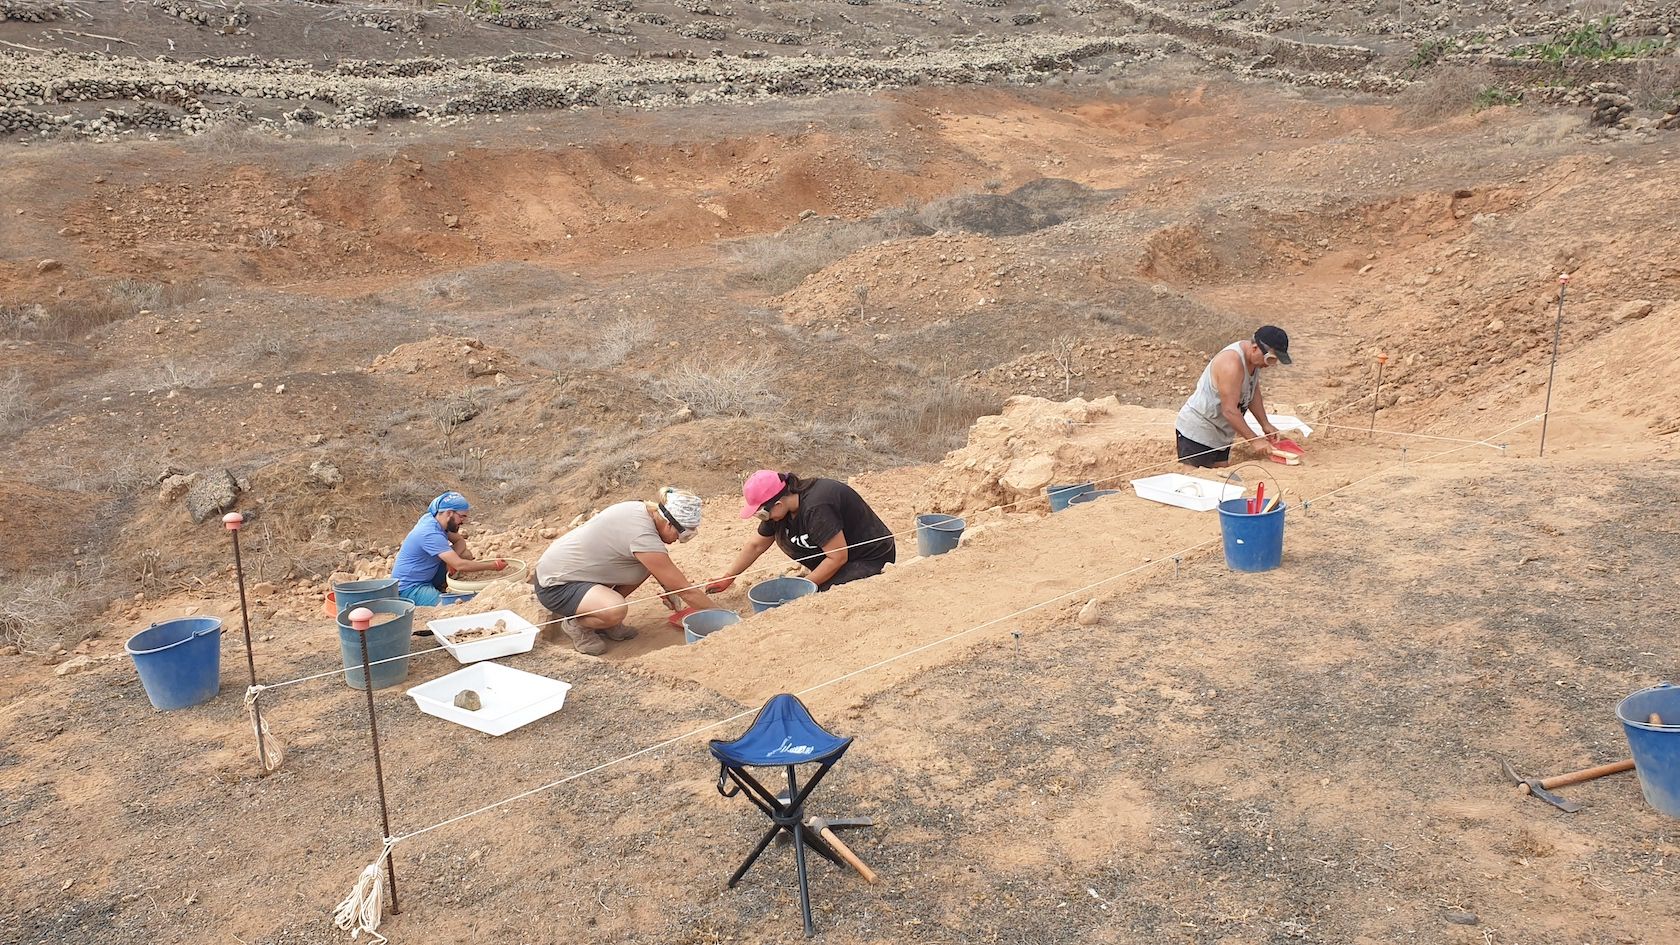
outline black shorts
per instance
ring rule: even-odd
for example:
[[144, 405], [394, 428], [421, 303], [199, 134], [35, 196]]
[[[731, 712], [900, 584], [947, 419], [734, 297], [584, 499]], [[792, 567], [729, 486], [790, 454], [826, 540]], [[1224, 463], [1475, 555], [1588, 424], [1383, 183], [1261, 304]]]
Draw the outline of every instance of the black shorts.
[[1175, 430], [1177, 449], [1177, 456], [1180, 462], [1193, 467], [1210, 468], [1229, 461], [1230, 457], [1230, 446], [1216, 450], [1188, 438], [1181, 433]]
[[840, 567], [827, 583], [819, 586], [819, 591], [826, 591], [832, 587], [880, 574], [890, 561], [877, 559], [852, 559]]
[[551, 586], [538, 586], [535, 591], [537, 599], [546, 609], [563, 617], [572, 617], [576, 615], [584, 598], [591, 589], [599, 585], [595, 582], [581, 581], [559, 583]]

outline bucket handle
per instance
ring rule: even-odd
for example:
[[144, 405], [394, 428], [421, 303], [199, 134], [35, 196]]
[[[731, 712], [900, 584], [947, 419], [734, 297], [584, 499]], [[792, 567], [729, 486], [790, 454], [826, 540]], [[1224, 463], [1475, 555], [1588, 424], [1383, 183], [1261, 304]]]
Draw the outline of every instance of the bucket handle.
[[[214, 631], [226, 632], [226, 627], [224, 622], [218, 621], [213, 624], [193, 632], [186, 640], [196, 639], [201, 636]], [[168, 619], [163, 621], [155, 621], [148, 626], [147, 631], [155, 629], [165, 623], [170, 622]]]
[[[1232, 484], [1231, 480], [1236, 477], [1238, 472], [1242, 469], [1251, 467], [1259, 471], [1262, 475], [1271, 480], [1278, 490], [1275, 494], [1279, 496], [1283, 494], [1284, 488], [1281, 483], [1271, 471], [1253, 462], [1246, 462], [1230, 470], [1222, 484], [1224, 487]], [[1245, 484], [1243, 491], [1246, 496], [1246, 485]]]

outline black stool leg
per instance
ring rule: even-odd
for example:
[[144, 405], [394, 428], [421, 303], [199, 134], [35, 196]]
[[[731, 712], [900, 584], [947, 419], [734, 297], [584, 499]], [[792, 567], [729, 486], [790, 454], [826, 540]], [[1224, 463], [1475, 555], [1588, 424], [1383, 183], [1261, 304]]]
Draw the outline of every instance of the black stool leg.
[[807, 938], [815, 934], [810, 902], [804, 839], [804, 829], [802, 824], [796, 821], [792, 828], [796, 858], [800, 897], [804, 923], [804, 931]]
[[773, 824], [760, 840], [751, 853], [728, 881], [727, 886], [732, 889], [744, 876], [776, 835], [783, 827]]

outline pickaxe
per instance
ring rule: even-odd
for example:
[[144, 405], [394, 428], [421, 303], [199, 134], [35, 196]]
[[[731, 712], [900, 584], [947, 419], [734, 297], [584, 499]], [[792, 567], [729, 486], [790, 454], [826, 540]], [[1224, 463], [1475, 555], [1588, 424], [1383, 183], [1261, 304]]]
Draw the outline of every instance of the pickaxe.
[[1635, 766], [1632, 759], [1626, 759], [1543, 779], [1526, 778], [1518, 774], [1508, 761], [1501, 759], [1501, 766], [1506, 776], [1519, 787], [1522, 793], [1530, 794], [1566, 812], [1578, 812], [1581, 808], [1580, 803], [1555, 795], [1551, 789], [1578, 784], [1616, 773], [1632, 770]]
[[816, 832], [820, 838], [867, 882], [873, 884], [878, 882], [878, 875], [866, 864], [846, 845], [834, 833], [833, 827], [868, 826], [873, 824], [870, 818], [838, 819], [830, 820], [814, 815], [809, 815], [804, 822], [806, 829]]

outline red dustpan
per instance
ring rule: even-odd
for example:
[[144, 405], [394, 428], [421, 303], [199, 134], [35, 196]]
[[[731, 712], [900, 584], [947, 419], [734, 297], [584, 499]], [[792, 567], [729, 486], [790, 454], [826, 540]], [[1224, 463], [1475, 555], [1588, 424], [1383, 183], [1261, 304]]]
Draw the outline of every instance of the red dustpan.
[[681, 628], [683, 619], [688, 616], [697, 612], [697, 608], [687, 608], [671, 613], [668, 617], [668, 623], [674, 627]]
[[1277, 441], [1273, 446], [1273, 450], [1300, 455], [1304, 455], [1304, 448], [1297, 442], [1291, 439], [1284, 438]]

